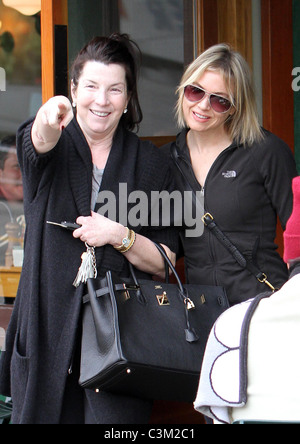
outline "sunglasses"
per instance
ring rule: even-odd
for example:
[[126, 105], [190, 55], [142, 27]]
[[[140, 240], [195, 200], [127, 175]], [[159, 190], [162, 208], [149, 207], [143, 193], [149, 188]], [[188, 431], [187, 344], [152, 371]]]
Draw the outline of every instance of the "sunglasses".
[[215, 94], [210, 93], [199, 87], [193, 85], [189, 85], [184, 88], [184, 94], [187, 99], [192, 102], [199, 102], [203, 100], [206, 95], [209, 97], [209, 102], [211, 107], [215, 112], [220, 113], [224, 113], [228, 111], [234, 105], [230, 101], [223, 97]]

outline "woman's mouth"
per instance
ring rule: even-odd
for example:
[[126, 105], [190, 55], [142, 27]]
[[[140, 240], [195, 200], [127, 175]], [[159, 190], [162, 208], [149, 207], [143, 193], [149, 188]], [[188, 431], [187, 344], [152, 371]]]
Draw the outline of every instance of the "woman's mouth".
[[96, 115], [95, 116], [103, 118], [104, 117], [106, 117], [111, 113], [107, 112], [103, 112], [94, 110], [90, 110], [92, 114]]
[[194, 114], [198, 119], [205, 120], [209, 120], [209, 117], [207, 116], [202, 115], [198, 113], [194, 112]]

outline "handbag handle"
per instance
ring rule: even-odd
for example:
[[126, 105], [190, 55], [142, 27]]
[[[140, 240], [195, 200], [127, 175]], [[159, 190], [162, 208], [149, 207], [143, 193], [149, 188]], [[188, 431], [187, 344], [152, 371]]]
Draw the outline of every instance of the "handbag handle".
[[[178, 288], [178, 292], [184, 304], [186, 317], [186, 322], [187, 328], [185, 329], [186, 341], [191, 343], [200, 340], [195, 330], [190, 326], [189, 317], [189, 311], [196, 308], [193, 302], [189, 297], [187, 289], [183, 285], [171, 261], [166, 253], [164, 249], [161, 245], [154, 242], [154, 244], [161, 254], [168, 269], [167, 274], [169, 276], [169, 269], [171, 270], [177, 282]], [[142, 294], [141, 288], [138, 282], [134, 269], [133, 265], [129, 261], [129, 266], [132, 277], [137, 288], [137, 298], [141, 303], [145, 303], [147, 301]]]
[[[172, 263], [164, 249], [161, 245], [154, 242], [153, 243], [159, 251], [164, 259], [165, 265], [166, 279], [166, 283], [169, 283], [169, 268], [172, 272], [172, 273], [176, 279], [180, 292], [181, 293], [185, 295], [186, 291]], [[129, 263], [130, 272], [132, 276], [135, 285], [139, 287], [139, 285], [133, 265], [128, 261]]]

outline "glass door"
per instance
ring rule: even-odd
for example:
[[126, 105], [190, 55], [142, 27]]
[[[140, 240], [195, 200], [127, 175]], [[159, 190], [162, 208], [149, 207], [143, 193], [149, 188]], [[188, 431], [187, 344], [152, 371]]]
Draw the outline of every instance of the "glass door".
[[33, 9], [30, 2], [15, 2], [11, 0], [0, 0], [0, 7], [0, 145], [0, 303], [12, 304], [16, 294], [19, 281], [23, 257], [23, 243], [25, 227], [22, 179], [16, 153], [16, 132], [19, 126], [30, 117], [35, 115], [42, 103], [41, 80], [41, 43], [40, 20], [40, 6], [36, 0]]

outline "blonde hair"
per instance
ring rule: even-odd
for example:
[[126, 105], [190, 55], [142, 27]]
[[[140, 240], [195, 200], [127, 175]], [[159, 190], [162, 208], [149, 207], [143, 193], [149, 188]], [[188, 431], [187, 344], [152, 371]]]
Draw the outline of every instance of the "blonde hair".
[[182, 105], [184, 97], [184, 89], [187, 85], [192, 84], [199, 80], [206, 71], [218, 71], [223, 75], [230, 99], [234, 105], [235, 112], [225, 121], [225, 126], [231, 139], [243, 144], [247, 143], [250, 144], [262, 140], [263, 133], [259, 123], [251, 72], [247, 63], [240, 53], [233, 51], [229, 45], [225, 44], [219, 44], [211, 47], [204, 52], [188, 66], [181, 80], [180, 85], [177, 90], [178, 98], [176, 109], [177, 120], [180, 127], [186, 127]]

